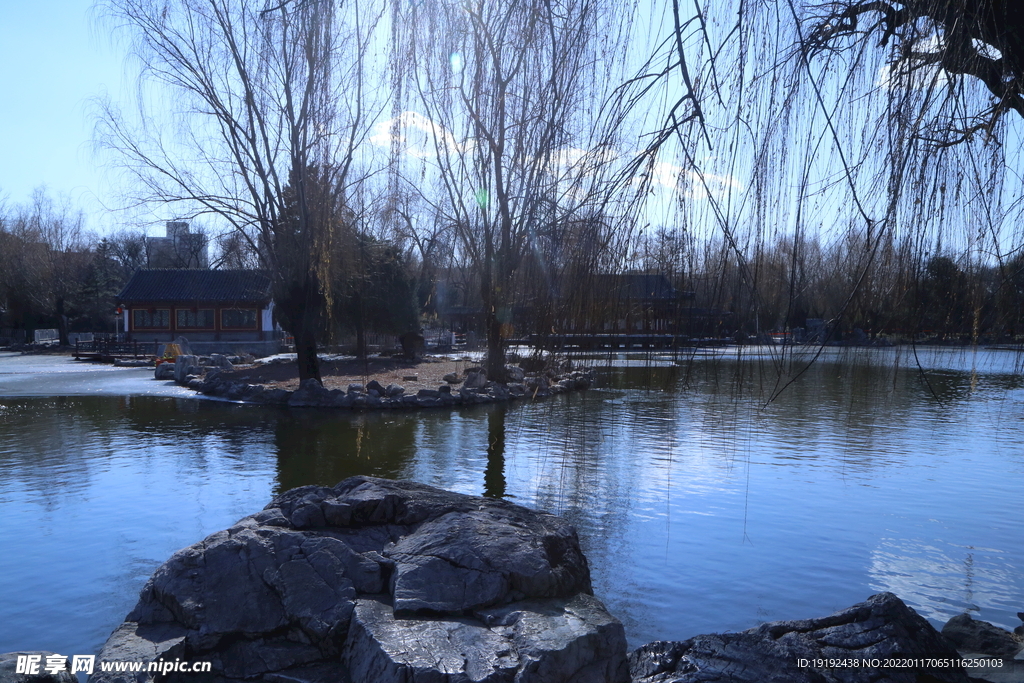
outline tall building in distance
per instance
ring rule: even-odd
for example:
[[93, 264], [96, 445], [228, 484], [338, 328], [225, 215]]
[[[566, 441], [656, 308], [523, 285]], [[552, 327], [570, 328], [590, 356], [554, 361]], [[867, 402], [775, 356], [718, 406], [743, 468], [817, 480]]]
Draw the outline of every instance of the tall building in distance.
[[191, 233], [189, 223], [184, 221], [168, 221], [166, 225], [166, 237], [147, 237], [148, 268], [209, 269], [208, 239], [204, 232]]

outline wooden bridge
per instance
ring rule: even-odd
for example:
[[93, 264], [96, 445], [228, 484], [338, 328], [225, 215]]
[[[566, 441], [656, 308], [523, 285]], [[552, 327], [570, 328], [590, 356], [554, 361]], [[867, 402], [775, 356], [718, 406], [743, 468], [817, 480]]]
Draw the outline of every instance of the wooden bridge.
[[98, 339], [90, 342], [76, 342], [74, 356], [76, 360], [95, 360], [109, 362], [121, 359], [145, 359], [155, 357], [158, 351], [159, 342], [122, 342], [111, 340]]
[[695, 338], [683, 335], [663, 334], [592, 334], [575, 333], [544, 335], [532, 334], [524, 338], [509, 341], [509, 345], [518, 345], [554, 351], [643, 350], [668, 350], [699, 347], [722, 347], [731, 344], [733, 340], [716, 338]]

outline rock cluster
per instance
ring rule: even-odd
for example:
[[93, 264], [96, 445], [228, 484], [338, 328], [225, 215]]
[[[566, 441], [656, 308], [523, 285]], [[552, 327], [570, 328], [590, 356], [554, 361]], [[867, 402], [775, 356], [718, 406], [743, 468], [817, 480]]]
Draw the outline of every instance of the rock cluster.
[[313, 378], [303, 381], [297, 390], [267, 389], [263, 386], [236, 381], [216, 370], [210, 371], [203, 377], [190, 372], [198, 369], [184, 361], [180, 379], [176, 368], [173, 378], [181, 384], [204, 394], [242, 401], [298, 407], [320, 407], [362, 409], [401, 409], [456, 406], [499, 402], [522, 398], [536, 398], [588, 388], [593, 380], [590, 372], [570, 371], [550, 376], [542, 373], [528, 375], [520, 368], [508, 368], [511, 380], [508, 384], [489, 381], [482, 370], [469, 370], [458, 388], [453, 387], [454, 382], [448, 380], [436, 389], [421, 389], [415, 394], [406, 394], [404, 387], [394, 384], [384, 387], [374, 380], [366, 384], [350, 384], [346, 392], [339, 389], [328, 390]]
[[[500, 501], [452, 493], [415, 483], [355, 476], [332, 488], [307, 486], [284, 493], [258, 513], [175, 554], [157, 570], [143, 590], [136, 606], [103, 647], [99, 660], [209, 660], [218, 680], [319, 681], [372, 681], [382, 683], [625, 683], [628, 679], [624, 629], [592, 595], [588, 566], [573, 528], [556, 517]], [[149, 681], [150, 674], [94, 673], [91, 682]], [[175, 681], [178, 674], [171, 673], [161, 680]]]
[[1007, 631], [987, 622], [973, 619], [969, 614], [965, 613], [952, 618], [946, 623], [941, 632], [961, 653], [983, 654], [994, 657], [1011, 659], [1021, 652], [1024, 645], [1019, 638]]
[[[943, 666], [931, 667], [921, 665], [921, 659], [956, 659], [960, 656], [954, 646], [925, 620], [891, 593], [880, 593], [861, 603], [823, 618], [768, 623], [754, 629], [735, 633], [701, 635], [682, 642], [657, 641], [643, 646], [629, 655], [632, 683], [694, 683], [710, 681], [728, 681], [732, 683], [854, 683], [873, 681], [948, 683], [968, 683], [969, 679], [963, 668]], [[891, 667], [842, 665], [841, 662], [884, 662], [888, 659], [913, 665]], [[816, 666], [815, 661], [830, 660], [837, 663], [834, 667]]]

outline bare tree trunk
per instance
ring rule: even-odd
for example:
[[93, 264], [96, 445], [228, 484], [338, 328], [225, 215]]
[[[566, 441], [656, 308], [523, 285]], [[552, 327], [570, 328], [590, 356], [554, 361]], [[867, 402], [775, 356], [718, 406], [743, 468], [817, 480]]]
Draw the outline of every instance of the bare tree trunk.
[[63, 347], [69, 345], [68, 328], [68, 318], [65, 312], [65, 298], [61, 296], [57, 298], [55, 309], [58, 323], [59, 345]]
[[365, 323], [362, 305], [361, 297], [357, 294], [357, 310], [354, 323], [356, 334], [356, 356], [362, 360], [366, 360], [367, 356], [367, 349], [365, 333]]
[[504, 346], [501, 336], [502, 324], [498, 317], [496, 307], [492, 304], [487, 309], [485, 319], [487, 338], [487, 348], [486, 369], [488, 379], [503, 383], [506, 381]]
[[484, 307], [484, 323], [487, 342], [487, 350], [485, 364], [488, 379], [499, 382], [505, 382], [504, 360], [505, 361], [503, 344], [501, 336], [501, 322], [498, 316], [498, 310], [501, 298], [496, 290], [493, 273], [493, 252], [488, 241], [486, 245], [487, 257], [483, 266], [481, 277], [481, 296]]
[[316, 315], [308, 309], [301, 317], [301, 324], [294, 334], [298, 369], [300, 382], [313, 378], [322, 384], [317, 347], [316, 334], [317, 322]]

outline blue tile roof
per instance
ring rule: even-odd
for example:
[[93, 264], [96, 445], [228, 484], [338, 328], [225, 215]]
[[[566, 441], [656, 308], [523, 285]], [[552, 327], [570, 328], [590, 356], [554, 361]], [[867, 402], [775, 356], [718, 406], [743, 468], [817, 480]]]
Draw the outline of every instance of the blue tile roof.
[[122, 303], [145, 302], [186, 302], [195, 301], [232, 303], [237, 302], [269, 302], [271, 298], [271, 280], [263, 271], [243, 270], [167, 269], [140, 269], [132, 277], [118, 296], [118, 301]]

